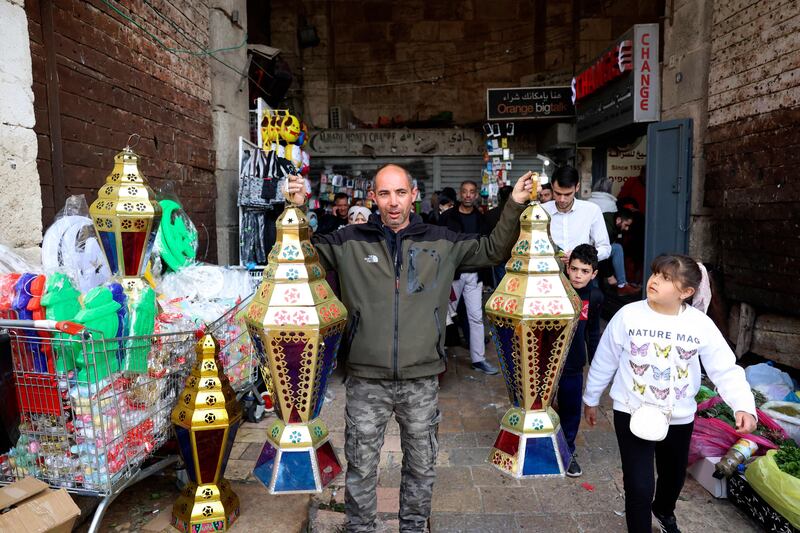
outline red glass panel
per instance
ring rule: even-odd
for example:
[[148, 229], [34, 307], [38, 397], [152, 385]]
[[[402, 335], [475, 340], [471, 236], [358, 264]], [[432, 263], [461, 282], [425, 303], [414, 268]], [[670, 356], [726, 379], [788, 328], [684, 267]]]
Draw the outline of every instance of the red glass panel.
[[338, 475], [342, 469], [337, 459], [330, 442], [326, 442], [316, 450], [317, 459], [320, 476], [321, 484], [324, 487]]
[[220, 464], [220, 454], [224, 440], [225, 432], [225, 428], [219, 429], [196, 431], [194, 432], [199, 466], [198, 484], [205, 484], [214, 482], [218, 467]]
[[121, 232], [121, 238], [123, 251], [124, 265], [124, 276], [138, 276], [147, 236], [147, 232]]
[[516, 456], [519, 446], [519, 437], [507, 431], [501, 430], [493, 447], [512, 456]]

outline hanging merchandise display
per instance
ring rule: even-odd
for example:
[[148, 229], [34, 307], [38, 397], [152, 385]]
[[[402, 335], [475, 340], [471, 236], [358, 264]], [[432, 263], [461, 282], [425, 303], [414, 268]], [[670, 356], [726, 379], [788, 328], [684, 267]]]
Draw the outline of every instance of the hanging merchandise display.
[[557, 414], [550, 406], [578, 320], [582, 303], [562, 272], [549, 231], [550, 216], [536, 200], [520, 216], [520, 236], [506, 265], [506, 274], [486, 304], [486, 312], [512, 406], [502, 418], [500, 432], [489, 455], [489, 462], [502, 471], [515, 477], [562, 475], [572, 459]]
[[218, 357], [220, 345], [211, 334], [205, 334], [196, 345], [197, 361], [186, 382], [177, 405], [172, 411], [171, 418], [181, 455], [186, 466], [189, 481], [172, 507], [172, 525], [183, 532], [227, 531], [239, 515], [239, 499], [223, 476], [242, 416], [242, 409], [224, 372]]
[[114, 167], [105, 184], [98, 190], [98, 197], [90, 207], [91, 216], [99, 236], [112, 273], [122, 277], [122, 285], [126, 291], [144, 284], [142, 278], [150, 257], [161, 215], [161, 207], [155, 199], [155, 195], [138, 168], [139, 156], [127, 147], [116, 155]]
[[282, 184], [287, 175], [308, 174], [310, 167], [310, 159], [304, 147], [308, 140], [307, 127], [294, 115], [285, 110], [275, 110], [259, 105], [261, 123], [258, 146], [242, 138], [238, 141], [240, 158], [238, 204], [240, 208], [240, 264], [252, 268], [267, 263], [267, 252], [275, 242], [275, 222], [283, 207], [285, 201]]
[[485, 166], [482, 174], [480, 196], [489, 207], [495, 207], [498, 201], [497, 196], [500, 188], [509, 184], [508, 174], [512, 169], [514, 155], [510, 148], [509, 139], [515, 135], [514, 123], [501, 124], [497, 123], [487, 123], [483, 125], [486, 138], [484, 157]]
[[75, 195], [67, 198], [65, 206], [58, 214], [55, 221], [46, 231], [42, 243], [42, 264], [46, 273], [63, 272], [71, 276], [80, 290], [85, 292], [106, 282], [112, 275], [105, 255], [100, 244], [83, 195]]
[[316, 251], [309, 241], [310, 235], [307, 216], [299, 209], [290, 205], [277, 220], [277, 241], [269, 255], [269, 260], [262, 282], [246, 312], [246, 323], [255, 348], [268, 370], [265, 374], [273, 398], [278, 419], [269, 427], [266, 442], [256, 463], [254, 474], [273, 494], [308, 492], [319, 492], [341, 472], [341, 467], [329, 440], [328, 430], [319, 416], [324, 400], [329, 377], [333, 369], [347, 314], [343, 305], [335, 296], [327, 282]]

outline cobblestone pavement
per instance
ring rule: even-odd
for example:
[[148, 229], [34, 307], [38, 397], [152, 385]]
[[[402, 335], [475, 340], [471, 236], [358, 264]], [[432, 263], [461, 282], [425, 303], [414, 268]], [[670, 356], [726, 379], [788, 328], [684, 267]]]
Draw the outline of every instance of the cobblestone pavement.
[[[579, 478], [516, 480], [501, 474], [485, 461], [499, 429], [499, 420], [509, 406], [503, 379], [499, 376], [486, 376], [470, 369], [468, 351], [452, 347], [448, 371], [441, 382], [440, 405], [443, 417], [439, 437], [440, 443], [431, 524], [433, 533], [470, 532], [482, 533], [519, 531], [588, 532], [624, 532], [622, 481], [608, 403], [596, 428], [582, 427], [577, 440], [579, 459], [585, 474]], [[245, 424], [239, 431], [226, 472], [241, 500], [241, 517], [231, 531], [246, 532], [292, 533], [309, 530], [319, 533], [337, 533], [343, 530], [344, 475], [340, 475], [321, 495], [270, 496], [262, 485], [250, 474], [266, 437], [266, 429], [272, 418], [268, 418], [258, 424]], [[131, 487], [116, 500], [105, 517], [101, 531], [115, 532], [139, 531], [160, 512], [167, 513], [177, 494], [173, 472], [168, 471]], [[678, 505], [677, 514], [680, 527], [685, 533], [715, 531], [757, 532], [761, 530], [729, 502], [715, 499], [689, 477]], [[378, 510], [384, 532], [396, 532], [401, 461], [399, 429], [392, 418], [387, 429], [379, 469]], [[340, 374], [330, 381], [329, 401], [323, 408], [322, 416], [329, 428], [333, 444], [344, 467], [344, 388]], [[496, 360], [494, 348], [487, 345], [487, 359]], [[154, 531], [176, 531], [166, 526]], [[77, 530], [86, 531], [86, 524]]]
[[[612, 532], [625, 530], [623, 511], [622, 480], [615, 435], [610, 420], [610, 403], [606, 403], [603, 416], [594, 429], [582, 426], [577, 441], [578, 455], [584, 474], [577, 479], [561, 478], [516, 480], [502, 474], [487, 463], [488, 454], [499, 429], [499, 420], [509, 406], [502, 376], [486, 376], [471, 369], [468, 352], [460, 348], [450, 348], [449, 368], [441, 383], [440, 406], [443, 417], [439, 432], [440, 448], [432, 507], [431, 529], [435, 533], [468, 532], [552, 531], [557, 532]], [[726, 500], [717, 500], [689, 476], [676, 511], [679, 525], [685, 533], [715, 531], [760, 532], [753, 522]], [[379, 469], [378, 510], [386, 532], [396, 531], [401, 461], [399, 429], [393, 419], [387, 429]], [[344, 478], [340, 475], [321, 496], [315, 497], [311, 512], [312, 530], [322, 533], [343, 531], [344, 516], [341, 512]], [[329, 427], [335, 447], [340, 451], [343, 447], [344, 431], [344, 390], [341, 378], [332, 382], [333, 401], [325, 405], [322, 415]], [[496, 361], [494, 348], [487, 345], [487, 360]]]

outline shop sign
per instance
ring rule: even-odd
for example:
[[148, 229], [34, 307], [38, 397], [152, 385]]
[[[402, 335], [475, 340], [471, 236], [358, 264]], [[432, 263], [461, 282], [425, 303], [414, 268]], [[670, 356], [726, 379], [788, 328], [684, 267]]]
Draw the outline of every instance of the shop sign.
[[352, 130], [336, 129], [310, 131], [308, 150], [311, 156], [401, 156], [438, 155], [475, 155], [483, 153], [485, 142], [482, 132], [470, 129], [422, 129], [418, 130], [400, 129], [358, 129]]
[[627, 180], [636, 178], [640, 173], [641, 169], [646, 163], [647, 147], [646, 136], [641, 136], [628, 146], [615, 146], [607, 148], [606, 166], [607, 164], [606, 175], [612, 182], [612, 194], [618, 197], [621, 188]]
[[660, 113], [659, 24], [641, 24], [633, 27], [605, 52], [587, 69], [574, 78], [572, 96], [576, 103], [577, 117], [578, 141], [584, 141], [633, 123], [658, 121]]
[[655, 121], [659, 120], [660, 100], [659, 36], [659, 24], [634, 25], [634, 67], [633, 71], [634, 87], [634, 122], [644, 122]]
[[571, 87], [554, 87], [495, 88], [487, 90], [487, 120], [504, 120], [508, 121], [565, 118], [574, 118], [575, 110]]

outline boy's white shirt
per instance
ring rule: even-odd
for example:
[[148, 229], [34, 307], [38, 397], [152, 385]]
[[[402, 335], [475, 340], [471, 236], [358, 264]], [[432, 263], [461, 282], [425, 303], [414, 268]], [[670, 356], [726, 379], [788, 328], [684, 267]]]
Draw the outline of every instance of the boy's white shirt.
[[[667, 408], [670, 398], [659, 399], [656, 395], [668, 387], [673, 403], [671, 424], [686, 424], [693, 420], [697, 405], [694, 398], [700, 387], [700, 361], [723, 399], [734, 411], [744, 411], [756, 416], [755, 403], [743, 368], [737, 365], [735, 356], [713, 321], [697, 309], [684, 305], [679, 315], [663, 315], [652, 310], [645, 300], [625, 305], [608, 323], [591, 364], [583, 397], [586, 406], [597, 406], [604, 390], [613, 379], [610, 395], [616, 410], [629, 413], [645, 402]], [[635, 374], [631, 361], [642, 375]], [[631, 342], [637, 354], [632, 356]], [[676, 373], [675, 380], [670, 379], [672, 371]], [[646, 391], [641, 395], [642, 385]], [[664, 373], [670, 369], [666, 379]], [[683, 350], [682, 358], [678, 348]]]

